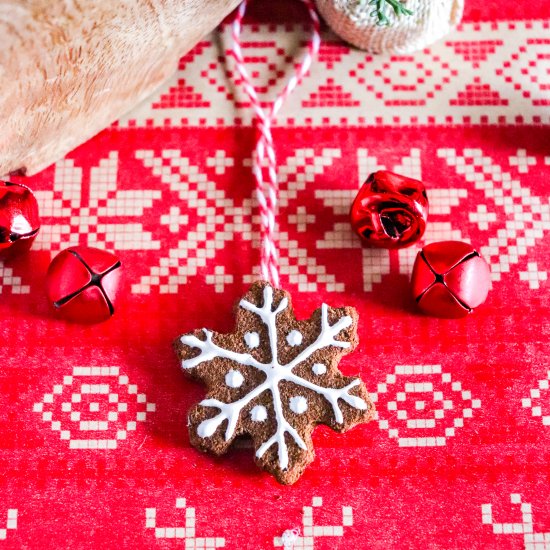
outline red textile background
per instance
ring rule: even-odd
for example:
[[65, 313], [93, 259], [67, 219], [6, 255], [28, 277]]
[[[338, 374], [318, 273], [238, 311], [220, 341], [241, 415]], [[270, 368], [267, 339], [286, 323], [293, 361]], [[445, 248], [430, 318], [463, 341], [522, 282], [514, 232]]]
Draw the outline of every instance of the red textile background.
[[[0, 546], [11, 548], [273, 548], [285, 530], [299, 528], [293, 548], [550, 548], [549, 444], [550, 426], [548, 285], [550, 206], [547, 190], [550, 173], [550, 5], [543, 1], [504, 3], [495, 0], [468, 4], [461, 28], [438, 44], [414, 55], [380, 59], [349, 49], [327, 32], [319, 62], [283, 111], [274, 132], [281, 178], [280, 245], [282, 284], [293, 293], [297, 314], [305, 318], [322, 303], [356, 306], [360, 314], [360, 349], [340, 363], [344, 374], [360, 374], [376, 400], [378, 419], [341, 436], [320, 426], [314, 436], [317, 458], [296, 485], [284, 488], [254, 466], [251, 449], [244, 445], [218, 460], [191, 449], [186, 432], [186, 410], [204, 395], [203, 388], [185, 379], [170, 348], [174, 337], [199, 327], [231, 331], [232, 307], [257, 272], [257, 222], [249, 166], [254, 137], [246, 104], [231, 80], [232, 64], [226, 60], [227, 30], [207, 38], [183, 59], [177, 76], [145, 104], [63, 160], [24, 183], [35, 189], [42, 207], [43, 229], [30, 255], [0, 266]], [[363, 248], [349, 229], [346, 211], [367, 173], [382, 166], [424, 179], [432, 205], [425, 242], [451, 239], [471, 241], [492, 265], [493, 289], [486, 304], [465, 320], [441, 320], [418, 315], [408, 294], [408, 279], [417, 249], [389, 252]], [[44, 294], [44, 276], [51, 256], [78, 242], [117, 251], [125, 273], [125, 297], [111, 321], [87, 328], [53, 318]], [[302, 9], [285, 2], [272, 15], [269, 1], [253, 6], [244, 38], [251, 65], [256, 63], [264, 97], [271, 97], [303, 35]]]

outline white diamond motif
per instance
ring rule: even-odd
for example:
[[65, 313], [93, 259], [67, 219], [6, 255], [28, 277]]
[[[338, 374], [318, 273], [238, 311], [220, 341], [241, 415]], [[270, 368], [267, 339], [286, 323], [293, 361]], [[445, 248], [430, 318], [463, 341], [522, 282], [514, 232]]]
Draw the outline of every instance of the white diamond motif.
[[450, 373], [442, 373], [441, 365], [397, 365], [393, 374], [387, 374], [385, 383], [378, 384], [377, 393], [372, 394], [373, 401], [377, 402], [377, 417], [380, 428], [388, 432], [390, 438], [396, 439], [400, 447], [433, 447], [446, 445], [448, 438], [456, 435], [456, 429], [464, 426], [464, 419], [472, 417], [473, 411], [481, 406], [481, 402], [471, 397], [471, 392], [463, 390], [460, 382], [452, 382]]
[[127, 439], [128, 432], [137, 430], [137, 423], [146, 421], [147, 413], [155, 411], [155, 404], [147, 402], [145, 394], [139, 393], [136, 385], [130, 384], [127, 376], [121, 375], [118, 367], [73, 367], [72, 375], [64, 377], [62, 384], [55, 385], [52, 392], [44, 395], [42, 401], [35, 404], [33, 410], [42, 416], [42, 420], [50, 424], [51, 430], [60, 434], [60, 439], [68, 441], [70, 449], [116, 449], [119, 441]]

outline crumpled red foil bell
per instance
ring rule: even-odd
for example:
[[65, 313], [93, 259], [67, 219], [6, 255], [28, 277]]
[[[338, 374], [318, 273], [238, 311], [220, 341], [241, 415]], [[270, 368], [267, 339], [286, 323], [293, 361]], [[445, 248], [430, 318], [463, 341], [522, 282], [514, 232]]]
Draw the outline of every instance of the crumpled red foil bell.
[[31, 247], [34, 240], [40, 229], [40, 223], [38, 203], [31, 189], [23, 185], [9, 182], [0, 181], [0, 259], [8, 259], [27, 252]]
[[359, 191], [352, 205], [350, 216], [353, 229], [361, 238], [371, 246], [390, 249], [407, 247], [418, 241], [424, 233], [428, 216], [428, 200], [424, 184], [420, 181], [387, 171], [378, 171], [370, 175]]

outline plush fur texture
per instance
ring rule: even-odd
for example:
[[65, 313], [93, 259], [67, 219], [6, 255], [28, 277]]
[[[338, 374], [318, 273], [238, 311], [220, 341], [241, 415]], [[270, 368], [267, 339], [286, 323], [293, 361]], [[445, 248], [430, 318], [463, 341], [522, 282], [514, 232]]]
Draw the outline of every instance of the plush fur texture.
[[39, 171], [103, 129], [148, 95], [176, 70], [179, 58], [211, 30], [238, 4], [239, 0], [99, 0], [91, 2], [76, 0], [0, 0], [0, 73], [2, 80], [2, 93], [0, 97], [0, 118], [3, 122], [0, 137], [0, 175], [19, 170], [31, 174]]

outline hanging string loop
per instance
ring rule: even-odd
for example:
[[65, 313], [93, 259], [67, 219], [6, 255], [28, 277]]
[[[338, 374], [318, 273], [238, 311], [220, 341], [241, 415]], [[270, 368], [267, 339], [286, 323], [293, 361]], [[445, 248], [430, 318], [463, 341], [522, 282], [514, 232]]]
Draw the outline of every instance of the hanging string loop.
[[[236, 68], [241, 78], [243, 88], [249, 99], [256, 116], [255, 123], [258, 129], [258, 137], [253, 158], [252, 171], [255, 179], [257, 200], [259, 205], [261, 230], [260, 253], [261, 277], [277, 288], [279, 284], [279, 266], [276, 240], [275, 236], [278, 195], [277, 164], [274, 144], [271, 130], [273, 122], [285, 101], [297, 87], [309, 70], [314, 59], [317, 55], [320, 44], [320, 23], [312, 0], [302, 0], [307, 9], [312, 26], [312, 30], [307, 46], [307, 50], [299, 65], [295, 67], [294, 73], [267, 109], [263, 108], [246, 67], [241, 44], [242, 23], [249, 0], [243, 0], [238, 9], [232, 27], [232, 47], [231, 52], [236, 64]], [[264, 164], [267, 164], [267, 178], [264, 179]]]

